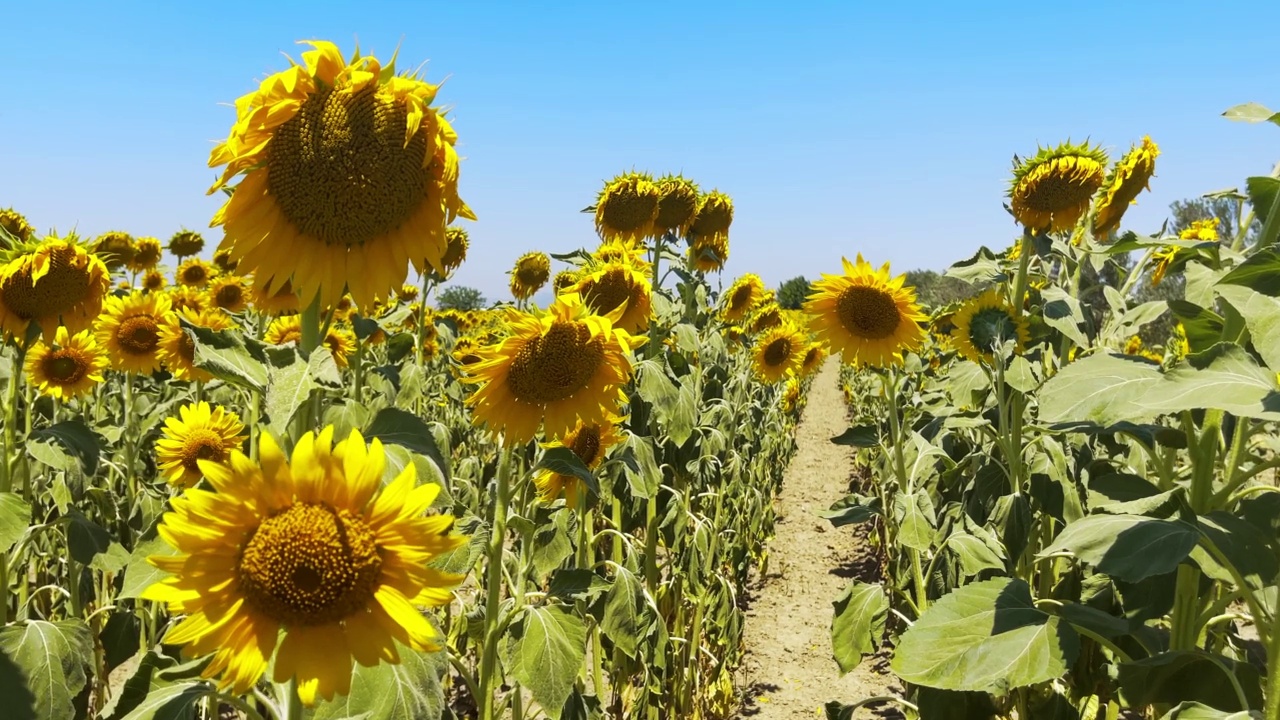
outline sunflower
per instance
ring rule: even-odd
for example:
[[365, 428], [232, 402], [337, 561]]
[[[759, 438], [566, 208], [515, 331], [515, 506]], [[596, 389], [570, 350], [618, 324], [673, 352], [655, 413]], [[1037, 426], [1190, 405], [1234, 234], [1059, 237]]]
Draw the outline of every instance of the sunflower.
[[784, 392], [781, 399], [782, 408], [784, 413], [791, 414], [797, 410], [801, 399], [800, 384], [799, 378], [791, 377], [786, 382]]
[[728, 235], [704, 235], [695, 237], [690, 246], [688, 252], [689, 262], [694, 268], [703, 273], [720, 271], [729, 256]]
[[156, 270], [149, 270], [144, 273], [142, 280], [142, 288], [148, 292], [157, 293], [165, 288], [167, 284], [167, 280], [163, 272]]
[[416, 300], [420, 292], [419, 287], [409, 284], [403, 284], [396, 292], [397, 299], [401, 302], [408, 303]]
[[468, 366], [468, 381], [480, 385], [466, 402], [473, 410], [474, 421], [502, 434], [507, 445], [531, 441], [544, 419], [547, 436], [566, 435], [577, 422], [602, 422], [625, 398], [621, 389], [632, 375], [628, 354], [644, 341], [614, 327], [612, 318], [591, 314], [578, 294], [568, 293], [560, 295], [548, 310], [535, 314], [509, 310], [507, 324], [510, 335], [499, 343], [477, 350], [481, 360]]
[[356, 312], [357, 307], [352, 298], [349, 294], [345, 294], [340, 297], [335, 305], [326, 310], [331, 313], [332, 322], [345, 322], [349, 320], [352, 314]]
[[229, 250], [221, 249], [215, 252], [211, 260], [221, 273], [234, 273], [238, 267], [238, 263], [233, 259]]
[[175, 233], [169, 241], [168, 248], [171, 254], [181, 259], [197, 255], [203, 250], [205, 242], [202, 236], [196, 232], [184, 229]]
[[1026, 321], [1006, 299], [994, 289], [990, 289], [965, 302], [953, 317], [954, 328], [952, 336], [957, 351], [966, 358], [974, 362], [994, 363], [996, 347], [1010, 340], [1015, 342], [1014, 353], [1021, 354], [1029, 341], [1029, 333]]
[[1175, 246], [1167, 246], [1158, 250], [1153, 253], [1153, 258], [1156, 262], [1152, 269], [1150, 279], [1150, 286], [1154, 288], [1160, 284], [1165, 276], [1174, 266], [1179, 257], [1182, 248]]
[[1206, 242], [1216, 242], [1220, 240], [1218, 231], [1219, 219], [1215, 217], [1199, 220], [1193, 221], [1190, 226], [1180, 231], [1179, 238], [1185, 240], [1194, 240]]
[[160, 328], [158, 356], [162, 363], [176, 379], [184, 381], [208, 382], [214, 378], [211, 374], [195, 366], [195, 347], [193, 339], [182, 327], [179, 318], [195, 325], [216, 331], [233, 329], [237, 326], [228, 315], [220, 309], [211, 308], [202, 310], [183, 309], [169, 314]]
[[216, 267], [199, 258], [189, 258], [180, 264], [175, 273], [175, 283], [189, 287], [204, 288], [217, 274]]
[[212, 150], [209, 166], [226, 166], [210, 194], [243, 173], [236, 190], [211, 221], [227, 231], [221, 246], [260, 284], [290, 279], [299, 297], [310, 299], [319, 293], [321, 306], [333, 304], [346, 288], [360, 305], [367, 305], [405, 281], [410, 262], [418, 272], [444, 272], [442, 258], [447, 248], [446, 225], [458, 217], [476, 219], [458, 195], [459, 157], [454, 148], [456, 134], [438, 109], [430, 106], [439, 87], [420, 80], [416, 74], [396, 74], [394, 60], [384, 68], [374, 56], [356, 57], [348, 64], [333, 43], [308, 40], [312, 50], [302, 53], [303, 63], [265, 78], [258, 90], [237, 100], [237, 119], [226, 142]]
[[286, 280], [277, 288], [272, 287], [271, 282], [264, 285], [253, 285], [251, 289], [251, 296], [254, 307], [260, 312], [271, 315], [276, 315], [300, 312], [300, 299], [293, 293], [290, 281]]
[[446, 245], [441, 261], [444, 276], [449, 277], [465, 261], [469, 245], [469, 234], [464, 228], [453, 226], [448, 226], [445, 231]]
[[477, 353], [479, 345], [473, 338], [467, 337], [461, 337], [455, 342], [452, 354], [453, 359], [460, 365], [469, 365], [482, 359]]
[[812, 293], [804, 308], [809, 317], [810, 326], [820, 341], [826, 343], [832, 352], [840, 352], [845, 362], [884, 366], [901, 362], [901, 352], [918, 348], [923, 340], [924, 333], [919, 323], [927, 318], [921, 311], [912, 288], [904, 287], [905, 276], [890, 277], [888, 263], [876, 271], [859, 254], [855, 264], [843, 259], [844, 275], [826, 275], [812, 284]]
[[188, 488], [196, 484], [204, 475], [200, 461], [226, 468], [231, 451], [239, 449], [247, 437], [244, 433], [244, 425], [236, 414], [220, 406], [212, 407], [205, 401], [179, 407], [179, 418], [171, 417], [166, 419], [162, 438], [156, 442], [156, 461], [158, 469], [168, 483], [177, 487]]
[[387, 457], [378, 439], [367, 445], [357, 430], [333, 447], [332, 425], [318, 435], [309, 432], [300, 438], [288, 460], [270, 434], [261, 435], [260, 465], [234, 449], [226, 466], [206, 461], [199, 467], [214, 490], [187, 489], [162, 518], [158, 531], [179, 554], [149, 557], [151, 564], [173, 575], [145, 589], [143, 598], [167, 603], [170, 612], [187, 616], [166, 635], [165, 644], [185, 645], [188, 656], [214, 655], [203, 674], [240, 695], [251, 690], [271, 665], [275, 682], [295, 680], [301, 701], [308, 706], [349, 692], [353, 661], [365, 666], [400, 662], [399, 644], [416, 651], [439, 651], [444, 641], [416, 607], [447, 604], [461, 578], [428, 567], [435, 558], [460, 546], [468, 539], [454, 534], [452, 515], [424, 515], [441, 491], [437, 484], [416, 485], [415, 467], [408, 465], [385, 488], [381, 484]]
[[655, 232], [659, 234], [671, 233], [681, 236], [687, 235], [700, 207], [702, 199], [697, 184], [679, 175], [668, 175], [659, 179], [656, 183], [660, 196], [655, 224]]
[[[328, 348], [336, 365], [340, 368], [347, 368], [350, 355], [355, 351], [356, 337], [351, 330], [335, 324], [330, 326], [323, 341], [323, 345]], [[301, 316], [296, 314], [277, 317], [269, 325], [264, 336], [264, 341], [273, 345], [283, 345], [291, 342], [300, 345], [302, 335]]]
[[758, 305], [755, 311], [746, 322], [747, 329], [752, 334], [756, 334], [775, 327], [782, 324], [783, 320], [780, 307], [774, 302], [770, 301]]
[[[546, 449], [562, 447], [570, 448], [588, 469], [594, 470], [602, 463], [609, 449], [622, 440], [619, 428], [622, 419], [610, 414], [600, 421], [585, 422], [579, 421], [572, 430], [559, 439], [541, 444]], [[548, 503], [562, 496], [570, 500], [575, 499], [580, 488], [578, 479], [571, 475], [566, 475], [543, 469], [534, 476], [534, 482], [543, 501]]]
[[168, 295], [172, 308], [176, 312], [181, 312], [188, 309], [196, 311], [203, 311], [210, 307], [209, 299], [207, 293], [201, 288], [178, 285], [170, 289]]
[[109, 231], [99, 236], [93, 243], [92, 252], [100, 258], [109, 269], [114, 270], [121, 268], [131, 261], [136, 251], [133, 237], [127, 233], [120, 231]]
[[159, 369], [161, 364], [157, 354], [159, 346], [160, 329], [171, 309], [169, 297], [163, 294], [134, 292], [129, 295], [111, 297], [107, 299], [95, 326], [95, 340], [108, 351], [112, 367], [120, 371], [135, 373], [151, 373]]
[[219, 275], [213, 279], [207, 290], [208, 297], [212, 305], [230, 313], [238, 313], [242, 311], [248, 306], [250, 298], [250, 285], [245, 278], [234, 275]]
[[747, 273], [736, 279], [725, 292], [722, 297], [720, 316], [725, 323], [737, 323], [744, 319], [752, 309], [763, 297], [765, 290], [764, 282], [757, 274]]
[[604, 264], [619, 262], [632, 265], [639, 272], [646, 275], [651, 274], [651, 263], [643, 257], [641, 248], [632, 240], [614, 240], [605, 240], [592, 254], [592, 258], [600, 263]]
[[723, 246], [725, 251], [723, 257], [727, 259], [728, 232], [732, 223], [734, 212], [732, 200], [729, 196], [716, 190], [712, 190], [702, 198], [697, 214], [690, 227], [688, 234], [693, 241], [715, 239], [711, 246], [717, 248]]
[[552, 281], [554, 291], [557, 295], [568, 290], [576, 285], [579, 279], [579, 272], [572, 269], [565, 269], [556, 274]]
[[134, 246], [134, 252], [132, 258], [126, 263], [128, 268], [135, 271], [145, 271], [154, 268], [161, 260], [163, 249], [159, 240], [153, 237], [143, 237], [136, 240]]
[[36, 232], [22, 214], [10, 208], [0, 209], [0, 228], [12, 238], [21, 243], [26, 243], [30, 241]]
[[1102, 185], [1106, 176], [1107, 155], [1100, 149], [1087, 144], [1075, 145], [1068, 142], [1053, 148], [1041, 148], [1033, 158], [1026, 160], [1016, 158], [1009, 194], [1012, 213], [1017, 221], [1031, 232], [1053, 231], [1058, 232], [1070, 230], [1088, 209], [1091, 199]]
[[526, 300], [536, 293], [549, 280], [551, 267], [550, 259], [545, 253], [537, 252], [529, 252], [519, 257], [510, 273], [510, 289], [514, 297], [519, 300]]
[[111, 286], [110, 272], [101, 260], [78, 243], [73, 235], [63, 238], [49, 236], [33, 246], [27, 245], [7, 263], [0, 267], [0, 330], [21, 340], [26, 337], [30, 323], [38, 324], [46, 341], [52, 339], [59, 324], [64, 325], [73, 334], [91, 327]]
[[614, 326], [632, 334], [642, 333], [649, 327], [651, 312], [651, 288], [649, 279], [626, 264], [614, 263], [604, 266], [582, 277], [575, 286], [567, 291], [580, 294], [585, 304], [598, 315], [608, 315], [616, 310], [622, 310]]
[[827, 352], [825, 346], [821, 343], [814, 342], [808, 345], [802, 360], [799, 372], [800, 376], [808, 376], [815, 372], [820, 368], [827, 357]]
[[804, 336], [799, 329], [789, 323], [784, 323], [766, 331], [756, 342], [753, 351], [753, 365], [757, 376], [766, 383], [776, 383], [789, 376], [793, 376], [800, 368], [806, 352], [806, 345]]
[[1092, 229], [1095, 236], [1102, 237], [1118, 227], [1124, 213], [1142, 191], [1149, 188], [1149, 182], [1154, 173], [1156, 157], [1160, 154], [1158, 147], [1148, 136], [1144, 136], [1141, 146], [1134, 146], [1113, 168], [1104, 181], [1102, 191], [1093, 220]]
[[81, 331], [72, 337], [66, 327], [58, 327], [54, 336], [54, 342], [52, 346], [38, 340], [29, 348], [25, 366], [28, 381], [43, 395], [62, 400], [82, 395], [91, 391], [95, 384], [103, 382], [102, 371], [108, 366], [108, 360], [88, 330]]
[[661, 199], [661, 191], [648, 173], [632, 172], [619, 175], [606, 183], [598, 196], [595, 208], [595, 227], [604, 240], [616, 240], [639, 241], [652, 236], [657, 232], [655, 225]]

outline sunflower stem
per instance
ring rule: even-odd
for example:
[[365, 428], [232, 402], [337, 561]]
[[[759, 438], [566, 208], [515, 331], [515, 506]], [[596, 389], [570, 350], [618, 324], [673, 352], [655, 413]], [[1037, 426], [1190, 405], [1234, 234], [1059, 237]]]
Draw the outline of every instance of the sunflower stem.
[[22, 369], [26, 353], [26, 343], [17, 344], [9, 381], [9, 397], [5, 409], [4, 440], [4, 456], [0, 474], [0, 492], [10, 492], [12, 488], [12, 479], [17, 460], [16, 426], [19, 389], [22, 384]]
[[302, 720], [303, 716], [303, 704], [299, 695], [298, 691], [296, 678], [291, 678], [283, 688], [284, 698], [281, 716], [281, 720]]
[[480, 692], [480, 720], [495, 720], [496, 692], [503, 678], [497, 671], [497, 651], [502, 627], [499, 621], [501, 598], [503, 557], [505, 552], [505, 536], [508, 506], [510, 499], [510, 482], [512, 455], [510, 447], [504, 444], [500, 452], [496, 483], [496, 495], [491, 526], [488, 566], [486, 577], [487, 590], [484, 641], [479, 678]]
[[130, 496], [134, 498], [138, 497], [138, 480], [135, 468], [137, 448], [136, 435], [134, 428], [133, 372], [125, 372], [124, 400], [124, 424], [126, 431], [124, 437], [125, 449], [125, 473]]

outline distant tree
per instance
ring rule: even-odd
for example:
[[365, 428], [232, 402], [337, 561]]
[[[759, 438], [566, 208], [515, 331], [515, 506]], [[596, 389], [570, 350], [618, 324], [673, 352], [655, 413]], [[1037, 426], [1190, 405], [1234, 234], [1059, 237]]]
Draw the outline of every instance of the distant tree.
[[919, 269], [905, 272], [906, 285], [914, 287], [918, 302], [930, 310], [969, 298], [980, 292], [981, 288], [963, 280], [941, 274], [935, 271]]
[[455, 285], [442, 289], [437, 298], [437, 305], [440, 309], [479, 310], [486, 306], [487, 302], [479, 290], [466, 286]]
[[[1169, 231], [1175, 236], [1196, 221], [1217, 218], [1219, 222], [1218, 229], [1219, 236], [1228, 246], [1233, 241], [1238, 231], [1242, 206], [1240, 201], [1225, 197], [1206, 198], [1200, 197], [1172, 202], [1170, 207]], [[1245, 242], [1250, 245], [1254, 243], [1261, 231], [1262, 224], [1255, 216], [1248, 229]]]
[[810, 283], [804, 276], [797, 276], [782, 283], [779, 287], [777, 297], [778, 305], [785, 309], [800, 309], [810, 291]]

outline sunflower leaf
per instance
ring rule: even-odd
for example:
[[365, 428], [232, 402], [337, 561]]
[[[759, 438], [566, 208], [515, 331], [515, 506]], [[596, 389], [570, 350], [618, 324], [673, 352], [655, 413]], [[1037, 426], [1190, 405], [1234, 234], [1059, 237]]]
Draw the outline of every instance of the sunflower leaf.
[[250, 388], [263, 393], [269, 380], [266, 364], [265, 344], [236, 331], [228, 330], [214, 330], [196, 325], [180, 317], [179, 321], [183, 330], [193, 341], [195, 366], [228, 383]]
[[526, 608], [508, 630], [508, 640], [504, 648], [504, 666], [508, 668], [512, 676], [527, 688], [546, 714], [553, 720], [559, 720], [562, 710], [584, 665], [586, 657], [585, 646], [586, 634], [583, 619], [572, 613], [568, 606], [557, 605]]
[[16, 719], [69, 719], [77, 717], [75, 702], [88, 681], [95, 645], [90, 629], [82, 620], [72, 619], [57, 622], [35, 621], [12, 625], [0, 630], [0, 697], [4, 698], [4, 717]]
[[589, 487], [592, 493], [598, 496], [600, 492], [599, 483], [593, 472], [588, 468], [571, 448], [563, 447], [553, 447], [545, 450], [542, 458], [537, 465], [537, 469], [546, 470], [562, 475], [574, 477], [581, 481]]
[[0, 553], [8, 552], [24, 535], [31, 521], [31, 505], [22, 499], [20, 495], [10, 492], [0, 493]]
[[447, 479], [450, 475], [450, 467], [440, 450], [430, 427], [421, 419], [409, 412], [393, 407], [381, 409], [365, 430], [366, 439], [378, 438], [383, 442], [402, 446], [431, 460]]
[[445, 652], [418, 652], [402, 646], [398, 648], [402, 662], [395, 664], [384, 662], [372, 667], [355, 665], [351, 680], [351, 689], [347, 695], [335, 697], [332, 701], [319, 703], [316, 708], [305, 716], [312, 720], [394, 720], [409, 719], [438, 720], [442, 717], [446, 701], [440, 679], [449, 666]]
[[860, 662], [863, 656], [874, 652], [882, 642], [888, 611], [888, 602], [881, 585], [858, 582], [853, 582], [833, 604], [834, 612], [831, 628], [831, 637], [834, 656], [843, 675], [853, 670]]

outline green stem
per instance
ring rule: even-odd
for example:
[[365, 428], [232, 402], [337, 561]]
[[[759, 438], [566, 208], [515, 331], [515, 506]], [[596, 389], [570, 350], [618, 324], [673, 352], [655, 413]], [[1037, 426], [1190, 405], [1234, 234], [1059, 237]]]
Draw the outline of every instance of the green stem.
[[1192, 565], [1184, 563], [1178, 566], [1174, 605], [1171, 612], [1170, 650], [1195, 650], [1199, 635], [1200, 604], [1199, 593], [1200, 570]]
[[[1267, 652], [1267, 663], [1268, 673], [1266, 685], [1264, 720], [1280, 720], [1280, 619], [1272, 621], [1270, 642]], [[1254, 622], [1260, 622], [1256, 617]]]
[[284, 689], [282, 720], [302, 720], [303, 716], [303, 705], [297, 690], [297, 683], [296, 679], [290, 679]]
[[136, 468], [137, 442], [138, 433], [134, 430], [134, 413], [133, 390], [134, 376], [133, 372], [125, 372], [124, 400], [124, 423], [126, 430], [124, 438], [125, 460], [126, 464], [125, 471], [127, 483], [131, 497], [137, 498], [139, 490]]
[[14, 357], [9, 383], [9, 397], [5, 409], [4, 440], [4, 455], [0, 470], [0, 492], [10, 492], [12, 488], [12, 476], [16, 463], [17, 452], [16, 431], [19, 390], [22, 385], [22, 370], [26, 352], [25, 343], [16, 347], [17, 351]]
[[502, 678], [496, 675], [499, 634], [501, 629], [499, 618], [503, 572], [502, 567], [505, 550], [505, 537], [508, 505], [510, 501], [510, 482], [512, 453], [509, 447], [504, 446], [500, 452], [496, 492], [488, 555], [486, 614], [484, 620], [486, 627], [479, 679], [480, 693], [480, 720], [494, 720], [496, 693]]

